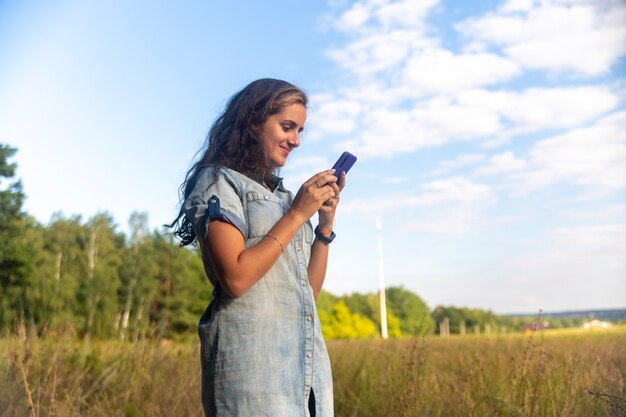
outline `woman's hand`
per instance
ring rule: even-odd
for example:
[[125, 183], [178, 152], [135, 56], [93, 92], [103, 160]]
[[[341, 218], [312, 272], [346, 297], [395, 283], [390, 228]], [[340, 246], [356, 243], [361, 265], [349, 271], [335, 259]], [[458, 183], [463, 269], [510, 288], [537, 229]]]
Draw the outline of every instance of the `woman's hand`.
[[318, 226], [319, 230], [322, 234], [330, 236], [332, 229], [337, 206], [340, 200], [340, 194], [345, 186], [346, 178], [345, 172], [341, 172], [340, 177], [339, 184], [336, 182], [329, 183], [328, 186], [332, 188], [335, 195], [325, 201], [318, 211], [319, 219], [319, 224]]
[[[336, 208], [336, 202], [333, 203], [334, 197], [337, 197], [340, 190], [336, 183], [337, 179], [333, 174], [334, 170], [326, 170], [315, 175], [305, 182], [298, 191], [289, 210], [303, 223], [312, 217], [314, 213], [322, 210], [322, 207], [327, 207], [330, 211], [332, 203]], [[323, 206], [328, 202], [329, 206]], [[334, 207], [332, 211], [334, 219]]]

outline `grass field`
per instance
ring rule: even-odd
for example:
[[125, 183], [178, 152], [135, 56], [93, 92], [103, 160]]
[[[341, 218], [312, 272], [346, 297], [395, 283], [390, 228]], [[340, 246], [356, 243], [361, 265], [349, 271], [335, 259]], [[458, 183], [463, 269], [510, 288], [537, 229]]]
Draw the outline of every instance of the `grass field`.
[[[586, 332], [578, 330], [537, 333], [531, 336], [496, 336], [432, 337], [412, 340], [332, 341], [328, 342], [335, 382], [335, 408], [337, 417], [456, 416], [626, 416], [626, 327], [615, 327], [609, 330]], [[131, 343], [104, 341], [85, 342], [69, 336], [44, 338], [0, 338], [0, 417], [35, 416], [144, 416], [200, 416], [198, 344], [163, 341], [146, 341]]]

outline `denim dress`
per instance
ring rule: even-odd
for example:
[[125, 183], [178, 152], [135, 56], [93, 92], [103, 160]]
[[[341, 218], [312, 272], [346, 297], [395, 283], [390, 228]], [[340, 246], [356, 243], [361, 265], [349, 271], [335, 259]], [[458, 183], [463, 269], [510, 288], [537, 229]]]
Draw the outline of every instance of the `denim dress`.
[[310, 222], [305, 223], [290, 242], [284, 242], [284, 252], [266, 274], [240, 297], [232, 298], [221, 289], [205, 247], [205, 240], [208, 222], [217, 219], [229, 222], [241, 232], [247, 249], [259, 242], [289, 209], [294, 196], [283, 187], [281, 179], [277, 178], [272, 192], [241, 173], [223, 167], [215, 177], [215, 169], [207, 168], [200, 173], [192, 191], [184, 203], [185, 215], [194, 225], [206, 273], [214, 288], [214, 298], [199, 321], [199, 335], [201, 340], [202, 400], [206, 416], [227, 417], [269, 416], [274, 417], [309, 417], [309, 401], [314, 399], [316, 417], [333, 417], [333, 394], [330, 364], [317, 313], [312, 289], [309, 284], [307, 271], [314, 235]]

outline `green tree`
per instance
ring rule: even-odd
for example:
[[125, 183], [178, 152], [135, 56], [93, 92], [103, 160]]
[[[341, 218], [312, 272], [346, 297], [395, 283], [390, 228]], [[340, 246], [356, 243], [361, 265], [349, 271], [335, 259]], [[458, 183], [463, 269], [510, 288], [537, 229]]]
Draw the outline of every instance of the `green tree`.
[[22, 217], [22, 205], [25, 198], [22, 188], [21, 181], [17, 180], [8, 184], [3, 184], [4, 179], [10, 179], [14, 177], [17, 166], [15, 163], [9, 163], [9, 159], [13, 157], [18, 150], [7, 145], [0, 144], [0, 184], [4, 189], [0, 191], [0, 226], [5, 226], [15, 220]]
[[197, 325], [200, 317], [212, 299], [212, 286], [206, 275], [202, 261], [196, 249], [188, 249], [177, 244], [171, 235], [163, 236], [157, 232], [152, 235], [158, 267], [157, 280], [159, 284], [157, 293], [152, 303], [151, 314], [151, 320], [159, 324], [159, 334], [169, 337], [183, 337], [196, 334]]
[[429, 334], [434, 331], [435, 325], [429, 309], [425, 302], [417, 295], [401, 287], [391, 287], [386, 289], [386, 297], [388, 309], [400, 320], [400, 329], [403, 335], [420, 336]]
[[80, 315], [79, 291], [87, 274], [87, 258], [86, 254], [89, 232], [86, 226], [82, 224], [80, 215], [66, 218], [60, 213], [54, 213], [48, 226], [44, 228], [43, 233], [45, 241], [43, 254], [37, 271], [40, 281], [45, 282], [47, 298], [44, 304], [47, 308], [47, 320], [53, 328], [60, 328], [71, 327], [75, 329], [83, 329], [86, 322], [84, 316]]
[[[342, 299], [350, 310], [355, 313], [367, 318], [375, 322], [380, 321], [378, 320], [379, 314], [379, 308], [375, 307], [378, 299], [378, 296], [374, 294], [368, 294], [352, 293], [352, 294], [342, 297]], [[372, 300], [373, 297], [376, 300]]]
[[33, 258], [24, 231], [33, 225], [33, 221], [22, 212], [22, 205], [25, 198], [22, 188], [21, 180], [5, 183], [15, 176], [16, 164], [8, 161], [16, 154], [16, 149], [0, 143], [0, 295], [0, 325], [2, 329], [8, 329], [18, 321], [34, 321], [34, 305], [32, 295], [35, 285], [31, 278], [34, 267]]
[[86, 320], [83, 330], [84, 337], [89, 338], [93, 335], [98, 336], [110, 336], [114, 330], [114, 318], [117, 311], [118, 289], [120, 285], [119, 269], [122, 261], [121, 250], [124, 246], [124, 236], [116, 231], [116, 226], [111, 216], [104, 213], [94, 215], [87, 223], [88, 237], [86, 248], [87, 269], [85, 278], [81, 281], [80, 293], [82, 304], [82, 313]]
[[323, 312], [327, 313], [332, 316], [333, 307], [338, 301], [340, 298], [324, 290], [321, 290], [316, 301], [316, 306], [318, 313]]
[[133, 338], [136, 339], [147, 332], [150, 326], [149, 315], [149, 309], [157, 293], [159, 284], [158, 277], [158, 264], [155, 258], [154, 244], [149, 235], [148, 226], [148, 213], [133, 212], [129, 218], [130, 234], [130, 239], [128, 247], [124, 248], [123, 255], [124, 259], [121, 269], [121, 282], [119, 303], [120, 309], [116, 317], [115, 325], [118, 332], [118, 337], [122, 340], [127, 339], [129, 330], [134, 330]]
[[443, 306], [437, 306], [431, 314], [438, 324], [446, 318], [449, 322], [450, 334], [459, 334], [463, 325], [468, 333], [474, 332], [474, 327], [484, 332], [487, 324], [493, 333], [500, 331], [501, 327], [513, 328], [517, 326], [514, 321], [496, 315], [492, 312], [488, 310], [476, 309], [472, 309], [465, 307], [460, 308], [452, 306], [447, 307]]

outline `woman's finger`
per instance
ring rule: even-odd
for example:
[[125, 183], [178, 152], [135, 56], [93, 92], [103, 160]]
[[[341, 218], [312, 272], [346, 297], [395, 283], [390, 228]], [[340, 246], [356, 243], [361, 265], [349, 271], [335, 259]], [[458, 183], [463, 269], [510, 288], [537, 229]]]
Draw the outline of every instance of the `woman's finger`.
[[337, 206], [339, 202], [339, 196], [337, 195], [335, 196], [330, 198], [323, 203], [324, 206], [331, 207], [333, 208]]
[[346, 173], [342, 171], [340, 174], [340, 179], [338, 182], [339, 191], [341, 192], [345, 186], [346, 182]]
[[319, 191], [319, 198], [325, 201], [334, 197], [337, 195], [334, 189], [329, 185], [325, 185], [325, 186], [320, 188]]
[[[316, 174], [304, 183], [305, 186], [317, 186], [317, 188], [322, 188], [327, 182], [334, 181], [330, 178], [335, 176], [333, 174], [334, 171], [332, 170], [327, 170]], [[334, 180], [336, 182], [336, 176]]]
[[332, 188], [336, 195], [338, 195], [340, 192], [340, 186], [335, 182], [330, 182], [332, 183], [327, 183], [326, 185]]
[[320, 176], [316, 181], [320, 186], [320, 188], [331, 184], [336, 184], [338, 180], [336, 176], [332, 174], [327, 174]]

